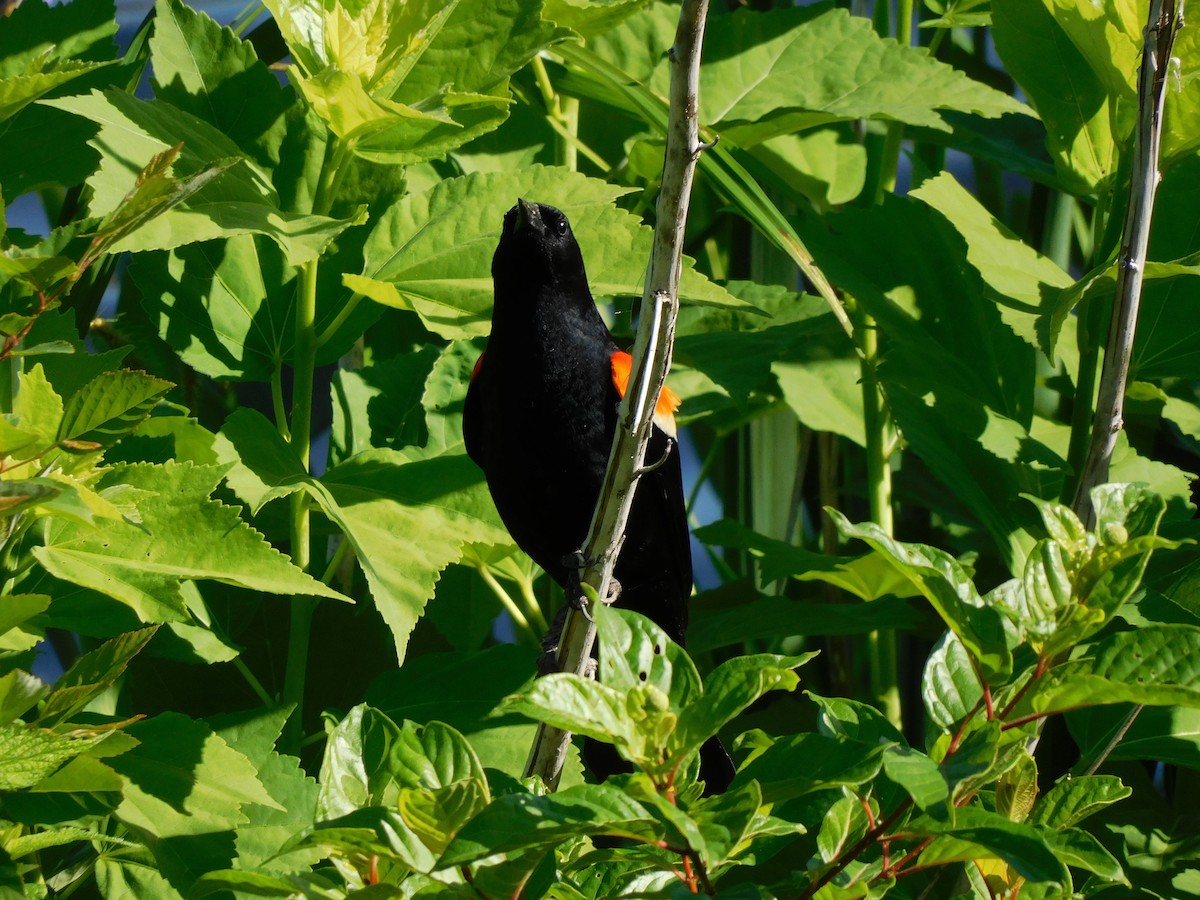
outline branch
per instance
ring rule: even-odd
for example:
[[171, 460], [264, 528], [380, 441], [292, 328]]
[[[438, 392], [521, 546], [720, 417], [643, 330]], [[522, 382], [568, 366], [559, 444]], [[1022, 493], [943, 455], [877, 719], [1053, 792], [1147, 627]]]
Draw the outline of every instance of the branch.
[[1123, 428], [1123, 405], [1141, 295], [1155, 191], [1159, 180], [1158, 162], [1164, 94], [1173, 43], [1180, 24], [1175, 0], [1151, 0], [1138, 83], [1139, 112], [1133, 147], [1129, 201], [1125, 217], [1118, 260], [1117, 283], [1089, 449], [1078, 482], [1072, 507], [1089, 528], [1095, 521], [1089, 493], [1093, 487], [1106, 482], [1118, 432]]
[[[582, 553], [589, 563], [581, 578], [596, 588], [600, 598], [607, 597], [633, 499], [637, 476], [642, 470], [652, 427], [652, 415], [671, 362], [681, 273], [683, 236], [695, 167], [702, 147], [698, 137], [697, 115], [700, 51], [709, 0], [684, 0], [671, 56], [671, 97], [662, 186], [658, 201], [654, 243], [642, 301], [629, 388], [620, 406], [618, 424], [602, 489]], [[551, 789], [558, 786], [570, 734], [542, 723], [539, 727], [526, 768], [526, 775], [538, 774]], [[574, 609], [568, 611], [559, 646], [558, 670], [583, 674], [595, 640], [595, 626], [589, 617]]]

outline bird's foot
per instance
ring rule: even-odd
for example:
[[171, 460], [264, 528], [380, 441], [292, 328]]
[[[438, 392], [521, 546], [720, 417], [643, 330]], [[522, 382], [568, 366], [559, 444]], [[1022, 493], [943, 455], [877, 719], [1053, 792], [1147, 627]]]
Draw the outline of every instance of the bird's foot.
[[666, 449], [660, 458], [656, 461], [652, 463], [646, 464], [635, 470], [635, 476], [640, 477], [655, 471], [662, 467], [668, 460], [676, 443], [675, 439], [668, 437]]

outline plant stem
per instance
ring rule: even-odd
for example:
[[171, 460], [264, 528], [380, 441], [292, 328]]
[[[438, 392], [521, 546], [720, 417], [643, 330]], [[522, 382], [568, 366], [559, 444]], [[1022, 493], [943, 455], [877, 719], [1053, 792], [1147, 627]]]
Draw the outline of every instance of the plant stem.
[[[316, 291], [318, 264], [313, 259], [303, 268], [295, 318], [295, 355], [291, 432], [291, 445], [306, 472], [310, 469], [312, 401], [316, 350]], [[312, 620], [317, 601], [314, 597], [295, 595], [293, 599], [282, 703], [295, 706], [286, 726], [284, 746], [294, 753], [298, 748], [302, 733], [304, 690]], [[305, 492], [297, 492], [290, 497], [291, 547], [293, 563], [307, 573], [311, 565], [310, 552], [311, 539], [309, 498]]]
[[282, 437], [290, 442], [290, 430], [287, 418], [287, 413], [283, 397], [282, 374], [282, 362], [277, 360], [272, 371], [270, 384], [273, 410], [277, 428]]
[[240, 655], [232, 660], [235, 667], [243, 677], [265, 707], [274, 707], [276, 704], [274, 699], [267, 692], [259, 680], [249, 668]]
[[508, 613], [522, 635], [531, 645], [537, 647], [540, 643], [540, 636], [530, 624], [524, 613], [518, 605], [490, 571], [486, 565], [481, 563], [476, 568], [484, 582], [489, 587]]
[[338, 312], [335, 317], [316, 339], [316, 345], [318, 349], [326, 344], [338, 331], [364, 298], [361, 293], [354, 292]]
[[[699, 84], [700, 49], [708, 7], [708, 0], [687, 0], [681, 7], [675, 41], [671, 54], [671, 91], [665, 158], [651, 260], [648, 268], [628, 390], [620, 403], [616, 433], [597, 505], [582, 552], [585, 559], [594, 561], [583, 572], [580, 580], [595, 587], [599, 597], [606, 598], [650, 436], [655, 404], [665, 382], [671, 359], [681, 271], [683, 235], [696, 163], [704, 148], [699, 141], [696, 114]], [[569, 733], [541, 722], [530, 752], [525, 774], [538, 774], [551, 790], [557, 786], [565, 759]], [[595, 638], [595, 625], [577, 610], [571, 607], [564, 623], [557, 662], [559, 670], [583, 675]]]
[[1089, 448], [1078, 482], [1073, 507], [1088, 528], [1095, 522], [1090, 497], [1091, 489], [1107, 480], [1110, 461], [1123, 420], [1123, 404], [1139, 309], [1155, 193], [1159, 179], [1158, 162], [1163, 103], [1173, 44], [1180, 23], [1176, 13], [1176, 0], [1151, 0], [1138, 83], [1139, 115], [1134, 139], [1130, 183], [1130, 196], [1123, 225], [1115, 293]]

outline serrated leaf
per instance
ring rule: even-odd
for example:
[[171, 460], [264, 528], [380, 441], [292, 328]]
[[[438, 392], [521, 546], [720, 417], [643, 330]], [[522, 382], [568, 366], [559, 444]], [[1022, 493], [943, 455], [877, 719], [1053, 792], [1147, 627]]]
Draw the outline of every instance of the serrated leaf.
[[0, 726], [6, 726], [32, 708], [43, 697], [49, 692], [50, 688], [39, 679], [30, 673], [21, 669], [15, 669], [0, 677]]
[[247, 822], [242, 805], [257, 804], [279, 808], [259, 781], [253, 764], [204, 724], [177, 713], [168, 712], [127, 727], [126, 731], [141, 743], [110, 762], [112, 767], [126, 780], [123, 799], [115, 814], [126, 822], [161, 838], [229, 830]]
[[554, 845], [569, 837], [581, 834], [608, 834], [614, 836], [644, 838], [655, 830], [653, 820], [647, 808], [616, 788], [603, 785], [580, 785], [552, 795], [511, 794], [497, 798], [461, 831], [439, 861], [441, 865], [461, 865], [489, 855], [538, 846]]
[[[450, 340], [487, 334], [492, 300], [491, 260], [505, 212], [521, 197], [558, 206], [568, 215], [583, 252], [592, 291], [596, 296], [641, 295], [652, 235], [649, 228], [611, 203], [627, 190], [559, 168], [534, 166], [519, 172], [476, 174], [445, 180], [424, 194], [407, 195], [380, 218], [365, 246], [363, 274], [344, 276], [345, 285], [383, 304], [416, 311], [428, 329]], [[749, 306], [687, 267], [679, 289], [682, 299], [722, 306], [743, 307]], [[444, 251], [453, 245], [453, 255]]]
[[1108, 806], [1130, 796], [1133, 792], [1115, 776], [1107, 775], [1072, 776], [1068, 775], [1058, 781], [1036, 802], [1028, 820], [1030, 824], [1046, 826], [1058, 830], [1069, 828]]
[[291, 593], [347, 599], [296, 568], [239, 517], [236, 509], [209, 499], [225, 467], [172, 463], [163, 465], [117, 465], [108, 470], [99, 485], [127, 484], [142, 491], [135, 501], [142, 520], [139, 526], [123, 520], [92, 527], [58, 519], [50, 526], [45, 545], [33, 550], [40, 563], [54, 576], [102, 592], [130, 606], [145, 622], [185, 621], [189, 618], [178, 590], [181, 579], [211, 579], [271, 593]]
[[[845, 9], [776, 9], [765, 13], [739, 10], [711, 33], [705, 47], [705, 63], [701, 75], [701, 117], [743, 146], [774, 136], [833, 121], [873, 117], [948, 131], [939, 109], [964, 109], [986, 117], [1028, 112], [1024, 105], [930, 57], [926, 51], [878, 37], [867, 18], [851, 16]], [[822, 77], [813, 77], [814, 70], [820, 70]]]
[[82, 710], [91, 700], [117, 681], [125, 671], [128, 664], [149, 642], [157, 631], [157, 627], [148, 627], [121, 635], [80, 656], [75, 662], [55, 683], [53, 692], [47, 698], [38, 718], [38, 724], [47, 727], [63, 722]]
[[[322, 508], [352, 543], [378, 609], [392, 630], [398, 658], [403, 661], [408, 638], [434, 589], [438, 573], [449, 563], [459, 560], [465, 543], [508, 543], [477, 469], [465, 455], [452, 452], [415, 460], [395, 451], [378, 450], [359, 454], [331, 469], [320, 479], [331, 504]], [[399, 533], [408, 536], [402, 543], [395, 539]]]
[[73, 394], [66, 402], [58, 436], [59, 441], [84, 441], [97, 443], [98, 448], [110, 446], [144, 420], [157, 401], [174, 385], [170, 382], [137, 371], [120, 370], [102, 373]]
[[66, 762], [80, 755], [108, 737], [110, 733], [106, 731], [96, 732], [78, 729], [66, 735], [22, 723], [11, 723], [0, 728], [0, 790], [9, 791], [31, 787], [52, 773]]

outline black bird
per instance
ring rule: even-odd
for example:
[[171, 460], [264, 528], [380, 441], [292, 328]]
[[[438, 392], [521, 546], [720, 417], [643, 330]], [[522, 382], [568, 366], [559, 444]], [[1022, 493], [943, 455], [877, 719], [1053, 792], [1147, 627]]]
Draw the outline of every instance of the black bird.
[[[618, 348], [596, 307], [587, 280], [583, 258], [566, 216], [554, 207], [520, 200], [506, 215], [492, 265], [495, 294], [492, 328], [487, 348], [475, 366], [465, 405], [464, 434], [468, 454], [483, 470], [498, 511], [517, 544], [565, 589], [578, 582], [571, 558], [583, 545], [601, 487], [618, 419], [618, 406], [628, 381], [631, 359]], [[657, 404], [646, 460], [663, 462], [639, 480], [615, 574], [621, 588], [615, 605], [646, 615], [683, 646], [693, 577], [674, 414], [680, 400], [666, 389]], [[710, 792], [724, 791], [733, 775], [732, 761], [715, 738], [701, 750], [701, 774]], [[610, 746], [588, 744], [584, 759], [601, 779], [624, 766]]]

